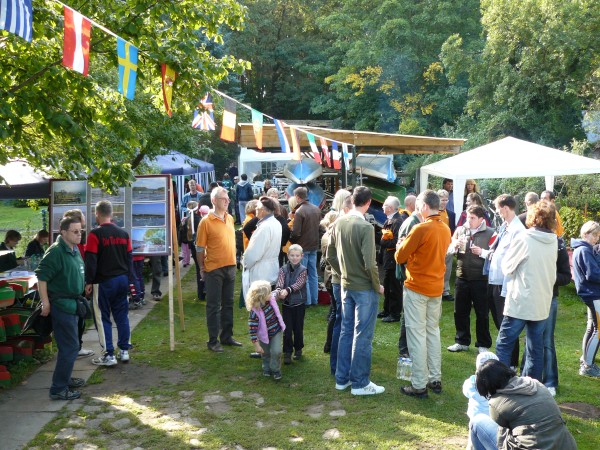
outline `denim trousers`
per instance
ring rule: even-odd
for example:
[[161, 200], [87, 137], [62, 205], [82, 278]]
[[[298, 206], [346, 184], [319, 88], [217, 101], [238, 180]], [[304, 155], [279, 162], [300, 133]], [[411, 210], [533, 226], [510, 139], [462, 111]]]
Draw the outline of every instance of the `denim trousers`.
[[474, 450], [497, 450], [497, 437], [498, 425], [488, 415], [482, 414], [478, 414], [472, 418], [469, 424], [470, 436], [471, 442]]
[[233, 337], [233, 327], [234, 321], [233, 317], [234, 289], [236, 270], [236, 266], [234, 265], [215, 269], [209, 272], [205, 272], [206, 306], [206, 318], [209, 337], [208, 344], [213, 345], [217, 343], [217, 338], [224, 342]]
[[544, 362], [544, 357], [543, 336], [547, 320], [533, 321], [504, 316], [496, 341], [496, 350], [498, 358], [501, 362], [509, 366], [511, 365], [511, 355], [514, 345], [523, 329], [526, 328], [526, 358], [523, 371], [521, 375], [530, 377], [541, 381]]
[[441, 295], [437, 297], [430, 297], [413, 291], [404, 287], [404, 308], [408, 348], [412, 362], [412, 369], [411, 384], [416, 389], [424, 389], [428, 382], [441, 381], [441, 347], [439, 323], [441, 312]]
[[587, 320], [586, 331], [583, 337], [582, 346], [582, 358], [586, 365], [591, 366], [594, 362], [599, 346], [600, 342], [598, 338], [598, 316], [600, 309], [600, 300], [593, 300], [591, 301], [586, 301], [585, 303], [588, 309], [587, 314]]
[[[505, 297], [501, 296], [502, 286], [500, 285], [494, 285], [488, 284], [488, 307], [497, 330], [500, 330], [503, 318], [504, 318], [503, 311], [504, 311]], [[519, 347], [520, 347], [518, 338], [514, 344], [511, 355], [510, 366], [514, 367], [518, 367], [519, 363]]]
[[67, 313], [52, 305], [51, 308], [51, 314], [54, 336], [58, 350], [55, 369], [53, 374], [50, 394], [57, 394], [67, 389], [71, 378], [73, 368], [79, 352], [78, 315]]
[[243, 223], [245, 219], [246, 215], [245, 211], [248, 201], [239, 201], [238, 204], [238, 210], [239, 214], [238, 215], [240, 223]]
[[264, 352], [262, 356], [262, 364], [263, 372], [268, 372], [269, 370], [271, 374], [281, 371], [281, 363], [283, 334], [281, 331], [269, 339], [269, 344], [259, 342]]
[[307, 269], [307, 296], [306, 305], [314, 305], [318, 304], [318, 279], [316, 263], [317, 261], [317, 250], [312, 250], [310, 251], [305, 251], [301, 262]]
[[[100, 344], [107, 354], [113, 355], [114, 351], [114, 346], [112, 336], [112, 329], [111, 314], [116, 326], [118, 339], [117, 342], [118, 349], [127, 350], [131, 347], [130, 342], [130, 328], [128, 316], [128, 302], [127, 298], [128, 290], [128, 275], [120, 275], [98, 283], [98, 295], [94, 297], [94, 317], [99, 336]], [[98, 311], [101, 317], [98, 317]]]
[[133, 272], [134, 270], [133, 276], [138, 296], [138, 300], [143, 300], [145, 296], [145, 285], [143, 276], [144, 260], [137, 261], [133, 261]]
[[353, 389], [365, 388], [370, 382], [370, 377], [372, 345], [378, 307], [378, 295], [374, 290], [356, 291], [342, 289], [342, 321], [338, 347], [337, 363], [335, 376], [337, 384], [345, 384], [350, 380]]
[[331, 343], [330, 354], [330, 364], [331, 374], [335, 376], [337, 363], [338, 349], [341, 328], [342, 320], [342, 308], [341, 289], [341, 285], [337, 283], [332, 283], [333, 297], [332, 301], [335, 301], [335, 319]]

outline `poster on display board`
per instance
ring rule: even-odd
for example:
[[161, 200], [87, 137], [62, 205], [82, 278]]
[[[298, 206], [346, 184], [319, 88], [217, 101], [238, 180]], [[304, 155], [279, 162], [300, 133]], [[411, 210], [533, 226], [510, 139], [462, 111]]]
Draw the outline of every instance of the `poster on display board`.
[[[170, 216], [170, 198], [169, 191], [171, 184], [169, 175], [149, 175], [145, 176], [136, 176], [135, 182], [129, 187], [122, 187], [112, 194], [108, 194], [100, 189], [89, 186], [87, 181], [75, 181], [51, 180], [50, 225], [53, 242], [59, 234], [59, 224], [66, 211], [79, 208], [86, 217], [85, 235], [96, 226], [94, 213], [96, 202], [103, 200], [111, 201], [113, 209], [113, 223], [128, 232], [132, 241], [133, 255], [168, 255], [171, 249]], [[86, 241], [84, 235], [82, 242]]]

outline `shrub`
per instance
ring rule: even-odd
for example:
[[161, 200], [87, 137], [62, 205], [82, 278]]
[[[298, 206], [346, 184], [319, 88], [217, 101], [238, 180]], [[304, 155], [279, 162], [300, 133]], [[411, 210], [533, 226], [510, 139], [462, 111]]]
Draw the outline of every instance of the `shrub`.
[[560, 208], [559, 214], [560, 214], [564, 231], [563, 237], [568, 247], [570, 244], [571, 238], [579, 238], [581, 226], [587, 221], [590, 220], [580, 209], [571, 207], [565, 207], [567, 206]]

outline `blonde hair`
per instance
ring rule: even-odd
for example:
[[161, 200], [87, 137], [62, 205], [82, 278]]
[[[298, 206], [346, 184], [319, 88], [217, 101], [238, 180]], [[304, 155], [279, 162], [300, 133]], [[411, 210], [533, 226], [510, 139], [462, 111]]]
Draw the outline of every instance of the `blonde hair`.
[[343, 209], [345, 202], [346, 198], [351, 197], [351, 193], [347, 190], [345, 189], [341, 189], [336, 192], [336, 193], [332, 202], [332, 209], [339, 212]]
[[585, 236], [592, 234], [599, 234], [600, 232], [600, 226], [597, 222], [591, 221], [587, 221], [582, 225], [580, 233], [580, 237], [585, 240]]
[[268, 281], [262, 280], [257, 280], [252, 283], [246, 295], [245, 302], [246, 309], [250, 311], [254, 308], [259, 307], [267, 303], [271, 296], [271, 285]]
[[258, 203], [258, 200], [250, 200], [246, 205], [245, 210], [246, 216], [249, 212], [250, 213], [254, 214], [255, 211]]
[[293, 251], [299, 251], [302, 255], [303, 253], [303, 248], [298, 244], [292, 244], [288, 249], [288, 254]]
[[292, 211], [292, 213], [297, 206], [298, 202], [296, 198], [292, 196], [288, 198], [288, 204], [290, 208], [290, 211]]

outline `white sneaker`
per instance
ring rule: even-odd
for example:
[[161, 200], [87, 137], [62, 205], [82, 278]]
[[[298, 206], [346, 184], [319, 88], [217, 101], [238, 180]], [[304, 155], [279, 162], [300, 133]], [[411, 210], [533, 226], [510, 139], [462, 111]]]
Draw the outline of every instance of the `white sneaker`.
[[95, 352], [94, 351], [90, 349], [85, 349], [83, 348], [79, 350], [78, 354], [78, 358], [88, 357], [94, 355]]
[[469, 346], [462, 345], [457, 343], [454, 344], [446, 348], [448, 349], [447, 350], [451, 352], [456, 352], [467, 351], [469, 350]]
[[547, 387], [548, 390], [552, 396], [553, 397], [557, 396], [556, 395], [556, 388], [554, 387]]
[[382, 386], [379, 386], [372, 382], [371, 381], [368, 385], [362, 388], [356, 389], [351, 389], [352, 396], [353, 395], [361, 396], [364, 395], [374, 395], [383, 393], [386, 389]]
[[489, 352], [489, 348], [483, 347], [478, 347], [478, 352], [481, 353]]
[[335, 388], [338, 390], [342, 391], [351, 386], [352, 382], [350, 381], [346, 382], [348, 383], [342, 384], [337, 384], [336, 382]]
[[127, 350], [120, 350], [119, 357], [119, 358], [121, 361], [121, 362], [125, 363], [129, 362], [130, 358], [129, 354]]
[[110, 355], [106, 354], [102, 356], [97, 358], [92, 359], [92, 364], [102, 366], [112, 366], [117, 365], [117, 361], [114, 355]]

